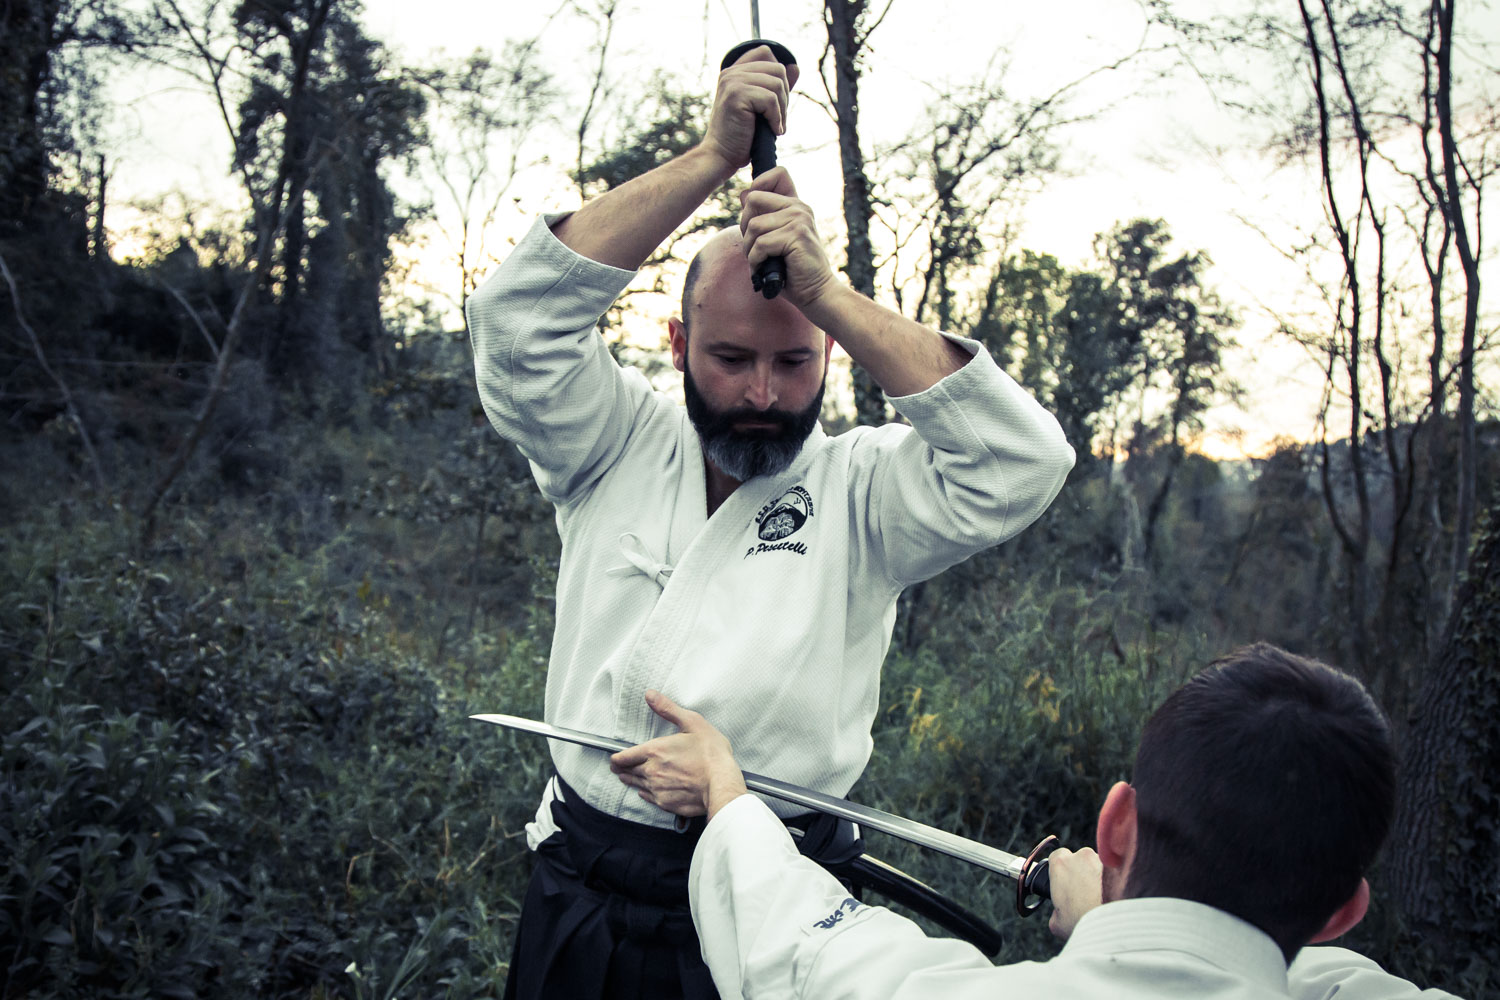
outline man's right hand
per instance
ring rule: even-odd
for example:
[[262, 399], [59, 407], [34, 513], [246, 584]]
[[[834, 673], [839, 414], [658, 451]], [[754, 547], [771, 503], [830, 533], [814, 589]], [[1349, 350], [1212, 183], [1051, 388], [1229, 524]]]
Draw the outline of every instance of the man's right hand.
[[1051, 897], [1054, 908], [1049, 923], [1049, 929], [1058, 939], [1066, 941], [1083, 914], [1102, 904], [1103, 867], [1097, 854], [1091, 847], [1076, 851], [1060, 848], [1048, 855], [1048, 870]]
[[732, 65], [720, 73], [710, 122], [701, 147], [710, 152], [723, 164], [726, 178], [748, 163], [757, 116], [764, 116], [774, 133], [779, 136], [786, 131], [787, 110], [790, 92], [800, 74], [797, 65], [785, 66], [777, 60], [768, 46], [760, 46], [745, 53]]

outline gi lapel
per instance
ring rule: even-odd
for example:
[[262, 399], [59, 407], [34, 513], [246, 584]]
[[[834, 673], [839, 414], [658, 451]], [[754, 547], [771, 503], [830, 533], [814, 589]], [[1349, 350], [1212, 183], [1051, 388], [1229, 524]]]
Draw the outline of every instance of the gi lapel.
[[[731, 560], [743, 558], [745, 539], [760, 508], [803, 478], [826, 436], [818, 426], [790, 467], [779, 476], [754, 479], [738, 488], [704, 523], [697, 520], [706, 512], [706, 480], [701, 470], [695, 477], [691, 469], [703, 467], [702, 451], [695, 431], [684, 413], [682, 453], [690, 464], [684, 470], [684, 483], [679, 487], [670, 545], [673, 570], [630, 655], [616, 691], [616, 715], [624, 735], [639, 741], [657, 735], [657, 718], [644, 703], [645, 690], [660, 685], [695, 626], [709, 581]], [[681, 548], [688, 524], [701, 523], [699, 530]]]

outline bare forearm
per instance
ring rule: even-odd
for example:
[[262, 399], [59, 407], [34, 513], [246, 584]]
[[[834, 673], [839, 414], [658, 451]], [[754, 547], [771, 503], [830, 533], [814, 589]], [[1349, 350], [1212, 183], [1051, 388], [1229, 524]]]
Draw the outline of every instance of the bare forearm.
[[963, 348], [932, 330], [876, 303], [840, 282], [834, 281], [816, 302], [802, 307], [802, 311], [816, 325], [841, 345], [855, 362], [865, 369], [888, 396], [905, 396], [927, 390], [943, 378], [959, 370], [971, 359]]
[[553, 234], [570, 249], [599, 263], [633, 271], [733, 173], [733, 167], [706, 147], [699, 147], [594, 199], [557, 225]]

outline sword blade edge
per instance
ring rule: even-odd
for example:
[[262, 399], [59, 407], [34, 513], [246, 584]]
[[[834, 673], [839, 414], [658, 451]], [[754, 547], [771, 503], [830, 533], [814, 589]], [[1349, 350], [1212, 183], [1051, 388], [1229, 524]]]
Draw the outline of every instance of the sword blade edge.
[[[1023, 859], [985, 844], [903, 817], [752, 772], [742, 771], [747, 788], [812, 810], [832, 815], [914, 844], [943, 853], [1012, 879], [1020, 879]], [[623, 741], [524, 718], [498, 714], [473, 714], [471, 719], [608, 752], [617, 752], [633, 745]]]

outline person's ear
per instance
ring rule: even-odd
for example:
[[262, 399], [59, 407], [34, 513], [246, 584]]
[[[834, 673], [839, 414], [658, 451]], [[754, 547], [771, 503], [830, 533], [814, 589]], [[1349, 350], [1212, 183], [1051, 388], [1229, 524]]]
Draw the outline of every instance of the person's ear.
[[830, 361], [832, 352], [835, 342], [831, 335], [825, 335], [825, 371]]
[[1353, 894], [1329, 919], [1318, 933], [1309, 940], [1309, 945], [1334, 939], [1344, 934], [1358, 924], [1366, 914], [1370, 901], [1370, 888], [1366, 879], [1362, 878]]
[[668, 319], [669, 343], [673, 365], [679, 371], [684, 371], [688, 340], [687, 329], [684, 323], [676, 317], [672, 317]]
[[1137, 824], [1136, 799], [1135, 791], [1129, 783], [1120, 780], [1111, 788], [1099, 813], [1096, 834], [1097, 852], [1104, 867], [1123, 871], [1128, 869], [1136, 850]]

